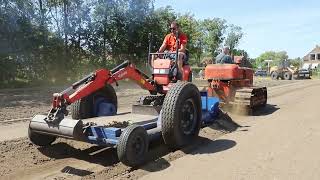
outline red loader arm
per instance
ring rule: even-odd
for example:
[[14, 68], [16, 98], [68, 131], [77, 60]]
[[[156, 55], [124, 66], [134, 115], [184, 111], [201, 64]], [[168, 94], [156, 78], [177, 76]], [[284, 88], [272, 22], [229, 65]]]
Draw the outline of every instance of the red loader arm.
[[[148, 81], [149, 77], [136, 68], [134, 65], [127, 61], [119, 65], [110, 71], [106, 69], [101, 69], [94, 72], [85, 77], [77, 82], [73, 84], [68, 88], [60, 93], [54, 93], [53, 95], [52, 108], [49, 113], [46, 120], [50, 122], [56, 121], [60, 121], [63, 116], [67, 114], [66, 106], [71, 104], [78, 100], [91, 94], [99, 89], [103, 88], [106, 84], [110, 84], [117, 83], [117, 81], [128, 78], [134, 81], [143, 88], [151, 92], [155, 92], [156, 89], [152, 82]], [[70, 94], [72, 90], [76, 90], [74, 92]]]

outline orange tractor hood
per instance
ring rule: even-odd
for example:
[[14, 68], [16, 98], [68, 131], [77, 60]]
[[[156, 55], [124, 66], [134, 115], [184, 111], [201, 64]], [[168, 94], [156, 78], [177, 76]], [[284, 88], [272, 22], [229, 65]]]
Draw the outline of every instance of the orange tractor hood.
[[205, 69], [205, 79], [222, 80], [242, 79], [252, 79], [253, 71], [252, 69], [243, 67], [239, 67], [238, 65], [234, 64], [210, 64], [212, 65], [207, 65]]

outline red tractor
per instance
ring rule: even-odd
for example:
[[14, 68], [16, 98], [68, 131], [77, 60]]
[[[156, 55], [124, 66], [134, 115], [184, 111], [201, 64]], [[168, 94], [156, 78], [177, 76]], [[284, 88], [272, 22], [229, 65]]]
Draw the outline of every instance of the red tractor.
[[[208, 80], [209, 84], [207, 91], [200, 92], [196, 85], [186, 81], [191, 81], [191, 69], [186, 62], [183, 67], [183, 74], [179, 75], [176, 62], [165, 58], [159, 58], [154, 60], [152, 68], [153, 75], [149, 77], [138, 69], [131, 63], [126, 61], [111, 70], [101, 69], [85, 77], [62, 92], [53, 94], [52, 107], [47, 115], [37, 115], [30, 121], [28, 132], [30, 141], [39, 146], [49, 146], [59, 137], [68, 138], [104, 146], [115, 147], [120, 161], [129, 166], [139, 166], [144, 162], [148, 148], [149, 142], [155, 139], [163, 138], [165, 144], [174, 149], [178, 148], [190, 142], [194, 137], [198, 136], [200, 128], [209, 125], [217, 119], [219, 110], [219, 102], [242, 104], [253, 108], [259, 105], [265, 105], [267, 100], [267, 93], [266, 88], [252, 87], [252, 70], [248, 68], [241, 68], [236, 65], [210, 65], [206, 67], [205, 76]], [[132, 112], [126, 113], [117, 113], [118, 102], [116, 93], [112, 85], [123, 79], [129, 79], [135, 82], [144, 89], [150, 92], [150, 95], [140, 97], [138, 103], [132, 106]], [[134, 123], [125, 127], [109, 126], [109, 122], [117, 121], [121, 122], [129, 120]], [[67, 106], [71, 105], [71, 117], [68, 117]], [[165, 53], [149, 53], [149, 55], [161, 56]]]
[[[58, 136], [105, 146], [116, 147], [119, 160], [129, 166], [136, 166], [143, 163], [148, 147], [149, 141], [162, 137], [167, 145], [172, 148], [178, 148], [187, 143], [199, 133], [200, 127], [211, 122], [215, 118], [218, 106], [218, 101], [214, 98], [209, 98], [205, 95], [201, 95], [197, 87], [193, 84], [185, 81], [191, 80], [191, 70], [188, 64], [184, 64], [183, 68], [184, 70], [182, 75], [178, 74], [176, 62], [165, 58], [156, 58], [153, 63], [152, 69], [153, 75], [149, 77], [138, 69], [131, 63], [126, 61], [111, 70], [103, 69], [98, 70], [80, 80], [62, 92], [53, 94], [52, 107], [47, 115], [36, 115], [30, 122], [28, 131], [30, 141], [39, 146], [47, 146], [52, 144]], [[131, 113], [117, 112], [117, 106], [118, 102], [116, 93], [111, 84], [117, 84], [117, 82], [124, 79], [129, 79], [135, 82], [144, 89], [150, 92], [150, 95], [140, 97], [138, 104], [133, 105]], [[122, 122], [129, 120], [135, 122], [126, 127], [111, 126], [107, 125], [109, 122], [118, 121]], [[168, 53], [149, 53], [149, 55], [163, 56]], [[68, 113], [67, 106], [71, 105], [71, 117], [68, 117]], [[209, 114], [206, 116], [201, 116], [205, 113]], [[178, 50], [175, 54], [177, 58]]]
[[[65, 90], [60, 93], [55, 93], [53, 96], [53, 107], [48, 116], [50, 120], [62, 113], [67, 114], [66, 106], [72, 104], [72, 117], [75, 119], [80, 119], [93, 117], [99, 115], [99, 104], [108, 103], [112, 103], [115, 107], [110, 109], [116, 110], [112, 113], [115, 114], [117, 109], [117, 98], [114, 90], [111, 84], [119, 84], [116, 82], [124, 79], [129, 79], [135, 82], [144, 89], [149, 91], [151, 95], [163, 94], [159, 96], [159, 97], [163, 98], [171, 86], [179, 80], [192, 82], [192, 72], [190, 67], [187, 62], [187, 58], [184, 62], [183, 67], [183, 75], [179, 74], [177, 63], [177, 59], [173, 60], [168, 58], [171, 54], [175, 54], [178, 59], [178, 48], [176, 52], [154, 53], [150, 53], [151, 42], [149, 45], [149, 52], [148, 59], [152, 69], [152, 77], [150, 77], [135, 67], [136, 66], [128, 61], [126, 61], [111, 70], [101, 69], [93, 73], [88, 75]], [[176, 45], [180, 42], [177, 37]], [[106, 112], [103, 114], [110, 114], [110, 112]], [[159, 98], [157, 96], [152, 98], [154, 99]], [[75, 90], [72, 94], [71, 92]], [[153, 56], [153, 58], [149, 57]]]
[[219, 97], [223, 104], [228, 105], [232, 105], [241, 106], [247, 108], [247, 110], [251, 110], [257, 107], [261, 106], [265, 106], [267, 102], [267, 91], [266, 87], [259, 87], [253, 86], [253, 69], [245, 67], [241, 67], [236, 64], [212, 64], [205, 67], [205, 79], [207, 79], [209, 84], [208, 87], [208, 96], [214, 96]]

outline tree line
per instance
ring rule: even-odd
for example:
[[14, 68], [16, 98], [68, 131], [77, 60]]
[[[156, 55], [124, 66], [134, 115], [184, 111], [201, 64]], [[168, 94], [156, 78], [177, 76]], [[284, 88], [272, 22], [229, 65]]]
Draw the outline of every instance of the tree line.
[[294, 58], [289, 58], [289, 57], [286, 51], [266, 51], [258, 56], [258, 57], [254, 59], [253, 64], [255, 68], [267, 69], [267, 62], [264, 60], [272, 60], [270, 64], [272, 66], [280, 66], [282, 65], [284, 61], [288, 61], [290, 65], [291, 65], [297, 68], [301, 67], [303, 63], [303, 61], [300, 57]]
[[232, 24], [228, 24], [226, 20], [219, 18], [210, 18], [198, 21], [191, 13], [181, 14], [176, 12], [169, 6], [155, 9], [153, 0], [0, 0], [0, 85], [16, 82], [28, 83], [55, 82], [63, 82], [76, 78], [97, 68], [110, 68], [125, 60], [129, 60], [137, 64], [142, 64], [146, 62], [148, 50], [149, 34], [152, 34], [152, 51], [156, 51], [160, 46], [164, 37], [169, 31], [170, 22], [177, 20], [183, 31], [187, 34], [189, 41], [187, 46], [191, 56], [191, 63], [199, 64], [204, 56], [215, 57], [221, 45], [228, 45], [237, 52], [236, 48], [243, 35], [241, 27]]

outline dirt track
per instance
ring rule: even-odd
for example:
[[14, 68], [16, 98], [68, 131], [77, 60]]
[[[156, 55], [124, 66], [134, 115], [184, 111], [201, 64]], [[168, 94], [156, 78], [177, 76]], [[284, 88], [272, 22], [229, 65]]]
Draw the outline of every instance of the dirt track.
[[[265, 180], [274, 179], [301, 179], [316, 180], [320, 179], [320, 158], [318, 155], [320, 147], [320, 120], [319, 101], [320, 81], [304, 82], [291, 87], [288, 86], [279, 88], [272, 89], [273, 95], [269, 101], [267, 110], [257, 116], [243, 117], [234, 118], [242, 127], [235, 132], [223, 136], [205, 146], [198, 149], [191, 155], [187, 155], [171, 163], [171, 166], [164, 170], [146, 175], [142, 179], [162, 180], [163, 179], [254, 179]], [[219, 152], [215, 149], [223, 149]]]
[[[0, 91], [1, 110], [0, 111], [0, 121], [4, 121], [0, 125], [1, 138], [0, 147], [0, 177], [7, 179], [89, 179], [97, 178], [102, 179], [118, 178], [123, 179], [135, 179], [146, 176], [146, 179], [153, 179], [153, 175], [157, 177], [159, 173], [153, 173], [158, 172], [165, 173], [169, 179], [175, 178], [174, 174], [179, 175], [180, 160], [184, 163], [190, 164], [186, 158], [196, 159], [199, 156], [213, 156], [218, 152], [222, 152], [240, 144], [235, 140], [226, 140], [224, 135], [222, 139], [214, 140], [227, 133], [220, 128], [214, 127], [210, 127], [206, 128], [201, 131], [201, 136], [194, 144], [179, 151], [171, 152], [160, 142], [151, 146], [151, 151], [148, 156], [150, 163], [136, 170], [127, 167], [118, 162], [116, 156], [116, 152], [112, 149], [98, 147], [83, 143], [59, 139], [52, 147], [44, 148], [38, 148], [30, 143], [26, 137], [26, 126], [27, 122], [19, 121], [14, 121], [9, 124], [8, 120], [30, 117], [37, 113], [45, 113], [50, 107], [50, 94], [62, 87], [52, 89], [45, 89], [3, 90]], [[277, 115], [280, 119], [290, 114], [289, 106], [285, 103], [288, 97], [299, 100], [301, 100], [301, 91], [307, 87], [317, 88], [320, 89], [320, 86], [314, 86], [315, 82], [319, 85], [319, 81], [275, 81], [257, 80], [257, 85], [266, 85], [274, 88], [269, 88], [269, 97], [271, 97], [269, 104], [278, 105], [274, 106], [269, 105], [266, 110], [259, 114], [268, 117], [278, 110]], [[120, 97], [120, 109], [127, 110], [127, 105], [143, 93], [144, 91], [129, 84], [116, 91]], [[252, 128], [260, 124], [254, 121], [251, 117], [239, 117], [235, 115], [230, 116], [242, 125], [253, 123]], [[245, 128], [230, 134], [237, 136], [237, 133], [246, 133]], [[300, 97], [291, 96], [295, 91]], [[287, 91], [291, 91], [291, 95], [285, 95]], [[211, 147], [210, 144], [218, 144], [218, 146]], [[264, 116], [252, 116], [258, 119]], [[276, 106], [281, 106], [280, 111]], [[212, 149], [207, 149], [209, 145]], [[177, 173], [172, 174], [172, 170]], [[284, 110], [283, 113], [278, 113]]]

